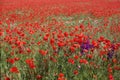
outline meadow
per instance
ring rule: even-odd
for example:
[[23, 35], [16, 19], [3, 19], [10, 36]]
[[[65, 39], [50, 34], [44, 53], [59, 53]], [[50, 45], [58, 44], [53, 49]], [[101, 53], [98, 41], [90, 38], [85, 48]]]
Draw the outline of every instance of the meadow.
[[120, 80], [120, 0], [0, 0], [0, 80]]

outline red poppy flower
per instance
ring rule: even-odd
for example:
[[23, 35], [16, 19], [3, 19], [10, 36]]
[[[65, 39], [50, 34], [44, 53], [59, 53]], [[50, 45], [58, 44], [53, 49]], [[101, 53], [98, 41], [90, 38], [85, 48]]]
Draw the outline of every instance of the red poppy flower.
[[120, 66], [114, 66], [115, 71], [116, 70], [120, 70]]
[[108, 72], [111, 73], [112, 73], [112, 68], [110, 67], [108, 67]]
[[59, 42], [57, 43], [59, 47], [62, 47], [66, 44], [63, 42]]
[[79, 63], [80, 62], [81, 63], [88, 64], [88, 61], [85, 59], [80, 59]]
[[86, 55], [88, 59], [89, 57], [91, 59], [93, 57], [92, 54], [88, 54]]
[[15, 73], [19, 73], [19, 71], [17, 67], [12, 67], [11, 69], [10, 67], [10, 72]]
[[75, 47], [71, 46], [70, 49], [71, 52], [74, 52], [75, 51]]
[[64, 75], [63, 73], [59, 73], [59, 77], [61, 78], [65, 76]]
[[48, 37], [46, 36], [44, 36], [43, 40], [48, 41]]
[[75, 59], [77, 60], [79, 57], [78, 55], [75, 55], [74, 58]]
[[34, 69], [35, 67], [33, 59], [26, 59], [25, 61], [29, 66], [31, 69]]
[[71, 58], [69, 58], [68, 61], [69, 63], [74, 64], [74, 60]]
[[74, 75], [78, 75], [78, 70], [74, 70], [73, 74], [74, 72]]
[[44, 56], [49, 52], [44, 50], [39, 50], [39, 53], [43, 55]]
[[68, 33], [66, 32], [64, 32], [64, 36], [67, 37], [68, 37]]
[[37, 45], [40, 45], [41, 44], [40, 40], [38, 43], [37, 41]]
[[10, 80], [10, 78], [9, 77], [5, 77], [5, 79], [3, 80]]
[[54, 44], [55, 41], [53, 37], [51, 40], [50, 38], [50, 44]]
[[20, 60], [20, 58], [16, 57], [13, 59], [16, 61]]
[[30, 53], [31, 51], [31, 49], [30, 48], [26, 48], [27, 52]]
[[113, 63], [117, 63], [118, 62], [116, 58], [113, 58], [112, 61]]
[[7, 59], [7, 63], [8, 62], [12, 64], [16, 63], [15, 62], [15, 59], [9, 59], [11, 58]]
[[109, 80], [114, 80], [114, 78], [112, 74], [109, 74]]
[[64, 77], [63, 78], [59, 78], [56, 80], [66, 80]]
[[38, 75], [36, 76], [37, 80], [43, 79], [42, 78], [42, 76], [40, 75]]

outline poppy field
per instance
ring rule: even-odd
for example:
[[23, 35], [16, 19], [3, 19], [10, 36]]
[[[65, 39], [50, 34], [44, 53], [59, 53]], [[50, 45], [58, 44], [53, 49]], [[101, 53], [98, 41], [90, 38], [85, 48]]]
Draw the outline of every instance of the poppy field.
[[0, 0], [0, 80], [120, 80], [120, 0]]

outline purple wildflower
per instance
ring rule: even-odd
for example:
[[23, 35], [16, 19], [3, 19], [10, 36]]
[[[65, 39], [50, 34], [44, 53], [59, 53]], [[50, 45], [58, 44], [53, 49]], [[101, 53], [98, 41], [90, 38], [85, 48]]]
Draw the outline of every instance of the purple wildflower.
[[84, 54], [84, 51], [85, 49], [88, 50], [94, 47], [93, 46], [92, 44], [91, 46], [89, 39], [84, 43], [84, 42], [80, 45], [81, 51], [80, 50], [81, 54]]
[[111, 59], [113, 57], [114, 53], [114, 45], [112, 45], [110, 51], [109, 49], [107, 56], [108, 54], [108, 59]]

